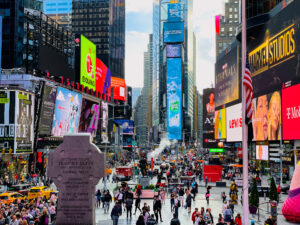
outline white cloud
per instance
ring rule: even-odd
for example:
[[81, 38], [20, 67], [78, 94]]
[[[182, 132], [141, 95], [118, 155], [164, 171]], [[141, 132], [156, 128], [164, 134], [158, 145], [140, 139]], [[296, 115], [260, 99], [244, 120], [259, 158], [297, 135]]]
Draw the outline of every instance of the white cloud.
[[152, 8], [153, 0], [126, 0], [126, 13], [132, 12], [145, 13], [150, 13], [152, 12]]
[[147, 51], [147, 45], [149, 42], [149, 34], [140, 32], [132, 31], [126, 33], [126, 54], [125, 58], [126, 60], [125, 69], [125, 73], [126, 81], [127, 85], [134, 87], [143, 87], [144, 67], [144, 52]]
[[57, 100], [61, 101], [65, 101], [65, 99], [63, 94], [60, 90], [57, 96]]

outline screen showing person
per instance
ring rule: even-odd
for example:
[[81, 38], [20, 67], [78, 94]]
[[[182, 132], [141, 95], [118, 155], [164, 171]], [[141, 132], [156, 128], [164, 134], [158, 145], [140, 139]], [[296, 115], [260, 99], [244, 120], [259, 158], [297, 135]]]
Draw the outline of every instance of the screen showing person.
[[253, 124], [254, 136], [254, 140], [259, 141], [267, 140], [268, 138], [268, 102], [267, 95], [265, 95], [258, 97], [256, 100], [256, 107], [255, 120]]
[[208, 102], [206, 106], [207, 112], [208, 113], [214, 113], [215, 111], [215, 104], [214, 97], [214, 93], [210, 93], [209, 98], [209, 104]]
[[270, 100], [268, 114], [268, 140], [280, 140], [281, 115], [281, 98], [280, 93], [276, 91], [276, 92], [273, 93]]

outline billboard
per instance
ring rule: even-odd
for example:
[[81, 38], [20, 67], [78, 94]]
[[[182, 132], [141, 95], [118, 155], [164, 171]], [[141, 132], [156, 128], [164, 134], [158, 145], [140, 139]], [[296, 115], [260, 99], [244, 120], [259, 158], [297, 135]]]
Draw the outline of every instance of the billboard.
[[168, 22], [177, 22], [181, 20], [181, 4], [168, 4]]
[[124, 101], [126, 101], [126, 84], [124, 79], [115, 77], [111, 77], [111, 87], [113, 88], [114, 92], [114, 99]]
[[55, 107], [54, 115], [53, 119], [51, 135], [54, 136], [63, 136], [68, 133], [78, 133], [79, 120], [80, 116], [81, 108], [81, 94], [72, 91], [59, 87], [58, 87], [57, 91]]
[[96, 58], [96, 91], [101, 93], [102, 94], [108, 94], [109, 92], [111, 82], [111, 78], [110, 71], [107, 67], [100, 59]]
[[184, 23], [182, 22], [164, 22], [164, 42], [167, 43], [180, 43], [184, 41]]
[[51, 135], [51, 131], [52, 123], [54, 112], [56, 96], [57, 91], [57, 87], [46, 85], [45, 85], [43, 93], [42, 103], [41, 110], [39, 125], [39, 135]]
[[268, 145], [256, 145], [256, 159], [259, 160], [266, 160], [266, 162], [269, 158], [269, 152]]
[[242, 105], [240, 102], [239, 104], [226, 108], [226, 116], [227, 136], [227, 142], [238, 142], [242, 141]]
[[255, 141], [276, 140], [280, 140], [281, 114], [281, 96], [279, 91], [266, 95], [261, 96], [253, 100], [253, 119], [252, 117], [253, 125], [253, 137]]
[[181, 57], [181, 45], [166, 45], [166, 52], [167, 58], [177, 58]]
[[215, 97], [214, 93], [215, 89], [213, 88], [208, 88], [203, 90], [203, 147], [206, 148], [216, 148], [217, 146], [217, 142], [214, 138], [214, 127], [215, 107]]
[[122, 129], [122, 133], [125, 134], [134, 134], [134, 122], [131, 120], [121, 119], [117, 119], [119, 120], [115, 120], [116, 123], [120, 125]]
[[293, 86], [282, 90], [282, 124], [283, 140], [299, 140], [300, 138], [300, 129], [299, 131], [300, 123], [300, 97], [299, 99], [300, 93], [300, 84]]
[[102, 118], [101, 135], [101, 143], [109, 143], [108, 136], [108, 103], [107, 103], [103, 101], [101, 104], [102, 112]]
[[226, 109], [220, 109], [222, 110], [215, 111], [215, 139], [218, 140], [226, 139]]
[[82, 98], [81, 111], [78, 131], [80, 132], [84, 132], [91, 133], [92, 136], [95, 137], [97, 132], [99, 122], [100, 114], [100, 107], [99, 103], [95, 102], [85, 98]]
[[94, 90], [95, 92], [96, 80], [96, 76], [95, 72], [96, 68], [96, 45], [82, 35], [81, 34], [80, 47], [80, 84], [84, 86]]
[[182, 114], [182, 65], [181, 58], [167, 58], [167, 131], [169, 140], [182, 140], [182, 120], [181, 122]]
[[215, 67], [216, 74], [215, 77], [215, 87], [216, 103], [216, 107], [229, 103], [238, 99], [239, 97], [239, 76], [238, 71], [239, 73], [238, 58], [239, 48], [238, 46], [234, 48], [229, 52], [229, 53], [225, 55], [220, 59], [216, 62]]

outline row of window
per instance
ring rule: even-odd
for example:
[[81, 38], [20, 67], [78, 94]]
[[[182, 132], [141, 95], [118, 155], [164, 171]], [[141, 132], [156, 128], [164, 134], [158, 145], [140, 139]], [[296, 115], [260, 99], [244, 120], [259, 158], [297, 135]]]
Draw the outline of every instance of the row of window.
[[88, 9], [73, 9], [73, 13], [77, 14], [80, 13], [101, 13], [99, 12], [104, 13], [109, 13], [109, 9], [107, 8], [90, 8]]
[[76, 19], [91, 18], [108, 18], [109, 16], [109, 14], [107, 13], [104, 13], [100, 14], [71, 14], [74, 16], [72, 17]]

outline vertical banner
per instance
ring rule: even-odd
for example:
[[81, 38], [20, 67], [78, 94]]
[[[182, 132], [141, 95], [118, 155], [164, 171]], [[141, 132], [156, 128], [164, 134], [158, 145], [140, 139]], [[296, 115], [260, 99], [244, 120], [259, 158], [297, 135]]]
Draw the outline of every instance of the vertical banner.
[[177, 22], [181, 20], [181, 4], [168, 4], [168, 21], [171, 22]]
[[181, 58], [168, 58], [167, 61], [167, 131], [169, 140], [182, 140], [182, 120], [181, 122], [182, 114], [182, 65]]
[[108, 104], [106, 102], [102, 102], [102, 118], [101, 135], [101, 142], [104, 143], [109, 143], [108, 136]]

